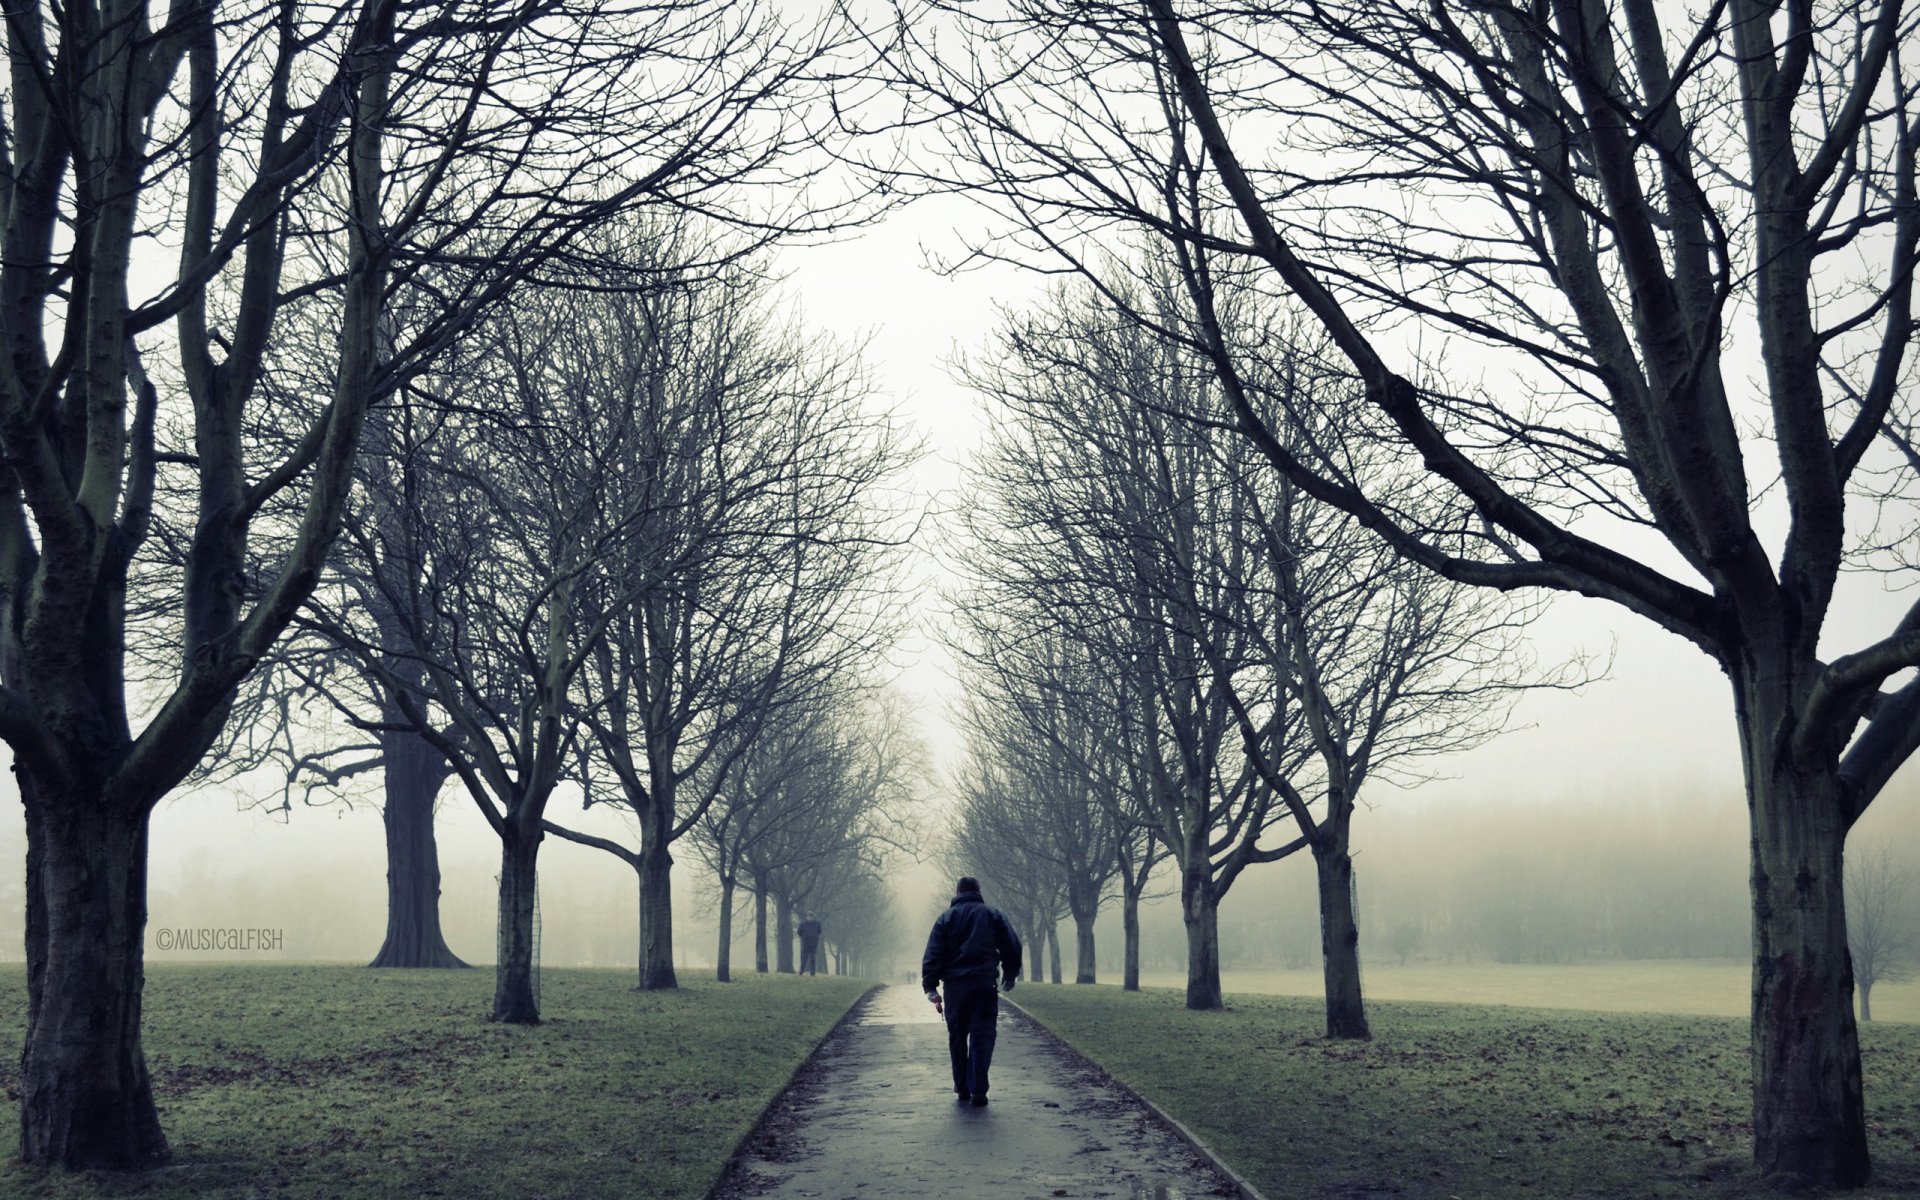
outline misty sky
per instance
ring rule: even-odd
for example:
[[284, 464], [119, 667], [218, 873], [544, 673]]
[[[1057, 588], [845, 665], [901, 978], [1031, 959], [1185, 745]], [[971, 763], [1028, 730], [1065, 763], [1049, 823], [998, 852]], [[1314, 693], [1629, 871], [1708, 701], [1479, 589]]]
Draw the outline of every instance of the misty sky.
[[[1487, 746], [1455, 756], [1441, 770], [1452, 776], [1421, 788], [1421, 801], [1493, 793], [1522, 796], [1541, 771], [1628, 784], [1684, 780], [1739, 786], [1730, 694], [1717, 668], [1693, 646], [1610, 604], [1573, 597], [1559, 600], [1533, 633], [1543, 663], [1581, 652], [1615, 655], [1610, 677], [1575, 694], [1546, 694], [1526, 698], [1516, 710], [1512, 732]], [[964, 201], [942, 198], [899, 212], [880, 228], [838, 244], [787, 251], [785, 258], [809, 322], [843, 336], [872, 335], [870, 359], [889, 398], [928, 435], [934, 452], [918, 471], [918, 483], [937, 503], [962, 487], [962, 468], [984, 425], [980, 402], [949, 378], [944, 362], [981, 344], [994, 323], [994, 304], [1017, 306], [1046, 285], [1043, 277], [998, 265], [946, 277], [926, 266], [928, 255], [952, 258], [962, 247], [960, 231], [976, 231], [986, 218]], [[928, 735], [945, 761], [956, 744], [942, 716], [954, 672], [927, 634], [941, 621], [937, 598], [923, 600], [923, 633], [911, 650], [916, 661], [903, 680], [921, 702]], [[1871, 614], [1860, 632], [1882, 631], [1904, 605], [1897, 595], [1878, 605], [1836, 605], [1836, 622]]]
[[[1603, 602], [1563, 596], [1533, 629], [1537, 655], [1547, 663], [1581, 652], [1614, 656], [1610, 676], [1577, 693], [1530, 694], [1515, 708], [1510, 732], [1483, 747], [1428, 764], [1441, 777], [1410, 792], [1377, 785], [1367, 797], [1382, 819], [1437, 803], [1710, 794], [1721, 804], [1737, 805], [1740, 783], [1729, 693], [1715, 666], [1691, 645]], [[1044, 286], [1044, 278], [998, 265], [949, 278], [928, 268], [927, 257], [960, 251], [956, 228], [980, 228], [983, 216], [964, 201], [943, 198], [922, 202], [843, 242], [782, 252], [789, 290], [809, 324], [843, 338], [869, 337], [869, 359], [883, 403], [915, 426], [930, 448], [913, 481], [936, 514], [962, 487], [962, 468], [983, 427], [983, 409], [946, 371], [947, 360], [982, 343], [998, 303], [1018, 306]], [[168, 898], [209, 875], [257, 877], [267, 889], [327, 886], [328, 894], [365, 891], [370, 908], [337, 916], [356, 925], [381, 921], [385, 864], [377, 808], [302, 810], [283, 820], [248, 812], [234, 795], [171, 798], [156, 812], [153, 830], [154, 922], [166, 922]], [[921, 596], [916, 630], [899, 650], [900, 684], [914, 704], [942, 772], [957, 760], [958, 740], [947, 719], [955, 671], [936, 641], [943, 619], [936, 593]], [[447, 903], [490, 907], [499, 846], [466, 799], [449, 788], [440, 821]], [[632, 872], [605, 854], [550, 840], [542, 856], [543, 878], [618, 907], [617, 920], [631, 923]], [[1907, 598], [1858, 588], [1835, 606], [1833, 641], [1854, 642], [1886, 629]], [[23, 829], [10, 777], [0, 781], [0, 853], [6, 856], [0, 902], [18, 906]], [[1917, 771], [1911, 764], [1867, 817], [1866, 828], [1905, 819], [1887, 810], [1913, 804]], [[684, 854], [675, 891], [692, 901], [700, 866]], [[593, 827], [595, 814], [582, 814], [561, 796], [554, 816]], [[929, 544], [921, 551], [921, 573], [937, 581], [941, 570]], [[0, 958], [18, 957], [18, 945], [0, 946]], [[685, 917], [705, 921], [704, 911], [681, 909]]]

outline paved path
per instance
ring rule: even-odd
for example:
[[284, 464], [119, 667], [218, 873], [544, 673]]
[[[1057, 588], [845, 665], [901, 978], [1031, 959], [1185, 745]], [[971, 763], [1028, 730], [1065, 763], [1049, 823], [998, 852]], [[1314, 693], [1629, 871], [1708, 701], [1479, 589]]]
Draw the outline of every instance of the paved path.
[[1110, 1197], [1116, 1200], [1189, 1200], [1236, 1195], [1231, 1185], [1176, 1136], [1077, 1054], [1003, 1004], [988, 1107], [978, 1108], [954, 1102], [943, 1025], [917, 989], [894, 984], [868, 998], [807, 1065], [751, 1141], [738, 1171], [716, 1196], [870, 1200], [1048, 1200], [1053, 1197]]

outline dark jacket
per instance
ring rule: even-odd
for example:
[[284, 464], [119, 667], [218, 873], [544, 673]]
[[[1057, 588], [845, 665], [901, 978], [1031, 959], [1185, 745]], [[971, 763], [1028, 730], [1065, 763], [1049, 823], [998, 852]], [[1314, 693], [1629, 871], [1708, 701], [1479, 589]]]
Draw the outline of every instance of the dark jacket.
[[1007, 981], [1016, 978], [1022, 967], [1022, 944], [1005, 917], [997, 910], [985, 904], [979, 892], [963, 892], [954, 896], [949, 907], [934, 921], [922, 965], [922, 990], [931, 991], [944, 981], [990, 980], [997, 974]]

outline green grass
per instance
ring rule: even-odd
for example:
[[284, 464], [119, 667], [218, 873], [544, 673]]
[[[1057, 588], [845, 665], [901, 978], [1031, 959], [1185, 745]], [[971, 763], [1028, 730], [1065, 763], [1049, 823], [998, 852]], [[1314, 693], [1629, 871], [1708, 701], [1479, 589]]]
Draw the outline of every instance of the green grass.
[[[1371, 998], [1422, 1002], [1492, 1004], [1604, 1011], [1745, 1017], [1750, 1003], [1751, 965], [1746, 960], [1674, 959], [1538, 964], [1412, 962], [1406, 966], [1369, 962], [1364, 967], [1366, 989]], [[1309, 969], [1230, 970], [1222, 973], [1228, 991], [1309, 997], [1321, 995], [1323, 984], [1318, 964]], [[1880, 983], [1872, 992], [1875, 1021], [1920, 1022], [1920, 979]], [[1151, 971], [1141, 978], [1145, 986], [1184, 987], [1184, 974]]]
[[447, 1196], [695, 1198], [705, 1194], [733, 1149], [822, 1036], [869, 984], [847, 979], [750, 976], [726, 986], [695, 974], [675, 993], [637, 993], [629, 971], [546, 970], [542, 980], [543, 1025], [528, 1028], [488, 1023], [493, 970], [408, 972], [341, 966], [153, 966], [148, 969], [144, 1042], [174, 1163], [158, 1172], [128, 1176], [44, 1172], [18, 1163], [17, 1070], [25, 1007], [24, 969], [0, 966], [0, 1181], [0, 1195], [75, 1200], [94, 1197], [245, 1198]]
[[[1272, 1199], [1390, 1195], [1402, 1198], [1742, 1197], [1761, 1192], [1750, 1165], [1748, 1052], [1745, 1022], [1737, 1019], [1574, 1012], [1490, 1006], [1371, 1002], [1371, 1043], [1333, 1043], [1323, 1038], [1324, 1011], [1318, 1000], [1233, 993], [1227, 1012], [1189, 1013], [1178, 990], [1024, 986], [1012, 998], [1115, 1076], [1169, 1111]], [[1876, 1184], [1855, 1198], [1920, 1197], [1920, 1027], [1876, 1023], [1863, 1031], [1863, 1056]]]

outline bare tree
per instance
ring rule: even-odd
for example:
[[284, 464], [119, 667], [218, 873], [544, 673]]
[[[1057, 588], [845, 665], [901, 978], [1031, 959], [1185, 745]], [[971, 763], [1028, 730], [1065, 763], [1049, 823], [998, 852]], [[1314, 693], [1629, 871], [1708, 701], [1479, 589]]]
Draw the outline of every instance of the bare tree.
[[793, 972], [793, 914], [846, 886], [855, 876], [878, 871], [886, 855], [911, 836], [910, 803], [927, 776], [927, 751], [904, 708], [888, 693], [849, 688], [828, 700], [826, 718], [792, 731], [810, 744], [770, 791], [746, 798], [751, 834], [736, 843], [736, 863], [755, 895], [756, 971]]
[[[990, 652], [1004, 676], [1018, 670], [1044, 681], [1051, 673], [1032, 630], [1054, 628], [1092, 648], [1098, 665], [1079, 676], [1136, 680], [1146, 710], [1119, 719], [1139, 722], [1150, 777], [1145, 814], [1181, 871], [1181, 898], [1189, 946], [1188, 1007], [1219, 1008], [1218, 902], [1246, 866], [1283, 857], [1306, 843], [1263, 846], [1260, 837], [1287, 814], [1270, 783], [1238, 753], [1234, 688], [1217, 663], [1246, 661], [1255, 651], [1253, 626], [1274, 624], [1271, 583], [1250, 589], [1246, 580], [1266, 566], [1256, 553], [1253, 503], [1207, 441], [1172, 419], [1113, 400], [1130, 377], [1151, 378], [1166, 396], [1211, 386], [1205, 370], [1147, 338], [1104, 338], [1094, 319], [1048, 330], [1045, 316], [1028, 316], [1010, 328], [989, 366], [972, 371], [969, 382], [1005, 405], [1011, 418], [994, 435], [976, 468], [983, 499], [970, 519], [982, 587], [972, 606], [1005, 613]], [[1297, 709], [1276, 705], [1259, 735], [1301, 759]], [[1062, 345], [1081, 340], [1118, 369], [1090, 368]], [[1247, 612], [1264, 602], [1269, 610], [1250, 620]]]
[[1098, 782], [1098, 795], [1111, 812], [1113, 837], [1112, 846], [1121, 910], [1123, 945], [1122, 988], [1138, 992], [1141, 954], [1139, 908], [1157, 867], [1168, 856], [1168, 847], [1158, 838], [1152, 800], [1161, 748], [1158, 723], [1153, 720], [1149, 682], [1138, 668], [1144, 660], [1139, 645], [1104, 639], [1105, 657], [1093, 655], [1101, 682], [1072, 695], [1077, 704], [1103, 714], [1090, 723], [1096, 739], [1079, 766]]
[[[381, 657], [378, 669], [361, 669], [353, 637], [316, 631], [312, 611], [295, 618], [295, 628], [275, 645], [237, 695], [221, 738], [181, 787], [206, 790], [258, 772], [281, 781], [277, 792], [248, 792], [251, 806], [290, 820], [297, 808], [373, 804], [381, 810], [387, 863], [387, 931], [369, 967], [433, 969], [467, 968], [447, 943], [441, 927], [439, 854], [434, 822], [443, 789], [454, 773], [438, 748], [411, 728], [395, 691], [381, 682], [384, 676], [404, 681], [401, 690], [416, 691], [421, 681], [396, 617], [383, 606], [405, 589], [392, 585], [359, 590], [362, 612], [377, 635], [364, 649]], [[376, 405], [363, 438], [362, 460], [377, 477], [399, 465], [384, 454], [383, 409]], [[383, 561], [372, 567], [409, 578], [422, 569], [410, 561]], [[404, 551], [404, 543], [389, 536], [387, 545]]]
[[[1083, 269], [1124, 230], [1160, 239], [1177, 256], [1238, 429], [1297, 488], [1344, 509], [1414, 562], [1476, 587], [1553, 589], [1604, 598], [1690, 641], [1724, 668], [1731, 686], [1752, 817], [1754, 1141], [1758, 1170], [1777, 1183], [1859, 1187], [1871, 1173], [1846, 956], [1841, 859], [1845, 833], [1920, 742], [1920, 682], [1900, 676], [1920, 660], [1920, 607], [1893, 617], [1878, 635], [1829, 625], [1844, 566], [1886, 579], [1915, 567], [1902, 506], [1920, 490], [1912, 406], [1911, 299], [1920, 228], [1915, 192], [1914, 14], [1898, 0], [1780, 6], [1745, 0], [1680, 12], [1647, 1], [1411, 6], [1380, 0], [1238, 6], [1159, 0], [1062, 8], [1016, 2], [948, 7], [893, 23], [899, 80], [919, 89], [909, 120], [944, 124], [952, 154], [926, 168], [1013, 217], [1018, 232], [986, 252]], [[1298, 297], [1364, 391], [1366, 420], [1345, 433], [1389, 447], [1452, 517], [1410, 522], [1396, 503], [1343, 473], [1339, 444], [1300, 448], [1262, 407], [1251, 368], [1262, 352], [1211, 321], [1217, 282], [1233, 278]], [[958, 24], [963, 51], [933, 56], [922, 31]], [[1756, 363], [1760, 377], [1728, 379], [1727, 362]]]
[[873, 420], [857, 355], [799, 327], [774, 324], [764, 286], [742, 277], [724, 277], [680, 293], [669, 307], [602, 296], [582, 318], [617, 331], [604, 347], [622, 360], [614, 373], [647, 380], [644, 450], [611, 486], [644, 497], [631, 536], [583, 595], [582, 614], [608, 629], [582, 663], [580, 715], [594, 749], [582, 758], [588, 806], [610, 801], [624, 807], [638, 827], [638, 848], [553, 827], [550, 831], [613, 853], [635, 868], [640, 888], [640, 987], [674, 988], [669, 848], [699, 824], [765, 723], [784, 708], [819, 704], [891, 643], [899, 609], [893, 591], [900, 524], [881, 494], [910, 451], [888, 422]]
[[[763, 861], [756, 851], [766, 844], [787, 842], [794, 827], [814, 821], [808, 805], [829, 799], [828, 791], [807, 786], [807, 780], [823, 769], [835, 750], [826, 727], [838, 714], [838, 709], [824, 705], [815, 707], [785, 706], [756, 729], [736, 767], [690, 833], [689, 840], [715, 875], [718, 906], [717, 979], [730, 982], [736, 895], [749, 861]], [[764, 948], [764, 897], [755, 896], [760, 919], [757, 934]], [[758, 969], [766, 970], [764, 951]]]
[[1846, 903], [1851, 964], [1859, 989], [1860, 1020], [1871, 1020], [1871, 991], [1878, 982], [1908, 979], [1914, 972], [1916, 901], [1913, 870], [1885, 841], [1850, 847], [1846, 857]]
[[[804, 174], [788, 151], [817, 141], [824, 112], [795, 102], [821, 90], [816, 64], [840, 27], [829, 20], [791, 37], [765, 14], [723, 5], [532, 4], [504, 12], [461, 3], [172, 7], [164, 16], [140, 0], [103, 5], [21, 4], [6, 15], [10, 69], [0, 164], [0, 311], [9, 367], [0, 377], [0, 442], [9, 464], [0, 532], [0, 733], [14, 751], [27, 815], [27, 1032], [22, 1068], [22, 1157], [32, 1163], [111, 1168], [148, 1167], [168, 1157], [139, 1038], [147, 821], [155, 802], [190, 772], [218, 734], [237, 685], [264, 655], [320, 575], [349, 488], [351, 465], [367, 406], [415, 372], [518, 279], [563, 257], [581, 229], [644, 197], [772, 225], [816, 198], [806, 187], [769, 206], [739, 182]], [[325, 311], [337, 337], [334, 370], [288, 454], [248, 441], [264, 410], [283, 313], [295, 304]], [[128, 607], [129, 578], [152, 570], [170, 601], [162, 616]], [[176, 668], [159, 687], [130, 693], [128, 662], [170, 654]], [[162, 526], [185, 551], [178, 570], [151, 549]], [[248, 558], [274, 546], [262, 572]]]
[[1033, 638], [1040, 674], [1031, 673], [1024, 655], [997, 656], [999, 631], [984, 614], [962, 612], [981, 647], [968, 672], [978, 682], [964, 707], [966, 733], [977, 754], [998, 764], [997, 791], [974, 793], [980, 802], [968, 810], [977, 835], [1004, 847], [1021, 847], [1023, 861], [1048, 876], [1064, 898], [1076, 932], [1075, 983], [1097, 983], [1095, 921], [1123, 864], [1121, 848], [1134, 827], [1104, 790], [1108, 780], [1092, 764], [1102, 748], [1098, 726], [1107, 714], [1103, 707], [1086, 702], [1093, 681], [1067, 679], [1077, 648], [1056, 632]]
[[[1031, 548], [1016, 568], [1046, 597], [1042, 612], [1082, 595], [1073, 636], [1080, 640], [1143, 601], [1167, 612], [1170, 629], [1189, 638], [1231, 714], [1249, 765], [1300, 833], [1272, 856], [1309, 848], [1318, 870], [1329, 1037], [1368, 1037], [1359, 981], [1358, 934], [1352, 899], [1351, 823], [1364, 784], [1377, 775], [1412, 780], [1411, 761], [1472, 745], [1497, 730], [1525, 672], [1513, 645], [1530, 613], [1408, 565], [1336, 509], [1315, 502], [1264, 468], [1242, 440], [1225, 433], [1226, 411], [1208, 364], [1180, 343], [1135, 326], [1096, 292], [1079, 288], [1015, 318], [979, 384], [1001, 399], [1024, 429], [1016, 500], [999, 502]], [[1273, 352], [1272, 369], [1287, 374], [1261, 383], [1298, 409], [1309, 405], [1299, 393], [1346, 384], [1313, 369], [1306, 354]], [[1070, 682], [1052, 649], [1020, 652], [1017, 669], [1086, 701], [1099, 690], [1099, 665]], [[1173, 289], [1151, 283], [1159, 297], [1133, 301], [1140, 288], [1111, 288], [1170, 327], [1180, 326]], [[1271, 348], [1285, 344], [1289, 330], [1269, 327], [1240, 336]], [[1019, 695], [1022, 682], [1005, 668], [995, 681], [1002, 694]], [[1054, 733], [1049, 740], [1082, 762], [1090, 755]], [[1047, 730], [1044, 710], [1029, 706], [1029, 721]]]
[[591, 343], [615, 334], [596, 323], [572, 320], [567, 297], [523, 295], [466, 344], [440, 381], [448, 387], [391, 429], [394, 472], [370, 471], [332, 576], [309, 603], [311, 626], [355, 653], [365, 669], [376, 673], [410, 728], [442, 754], [502, 843], [499, 948], [493, 1017], [509, 1022], [537, 1022], [531, 955], [538, 852], [547, 802], [568, 775], [581, 734], [574, 694], [583, 663], [606, 640], [611, 622], [582, 599], [641, 535], [656, 499], [624, 493], [617, 484], [648, 449], [644, 408], [628, 405], [650, 378], [601, 374]]
[[1033, 854], [1031, 845], [1005, 819], [1005, 799], [1019, 786], [984, 746], [973, 743], [956, 779], [957, 802], [943, 845], [944, 860], [952, 876], [972, 875], [1023, 938], [1026, 976], [1037, 983], [1045, 979], [1045, 947], [1063, 904], [1063, 883], [1043, 856]]
[[880, 950], [893, 944], [899, 936], [899, 925], [892, 898], [882, 873], [860, 869], [853, 860], [846, 861], [841, 872], [825, 880], [812, 901], [812, 909], [823, 922], [825, 940], [832, 948], [834, 974], [876, 977]]

